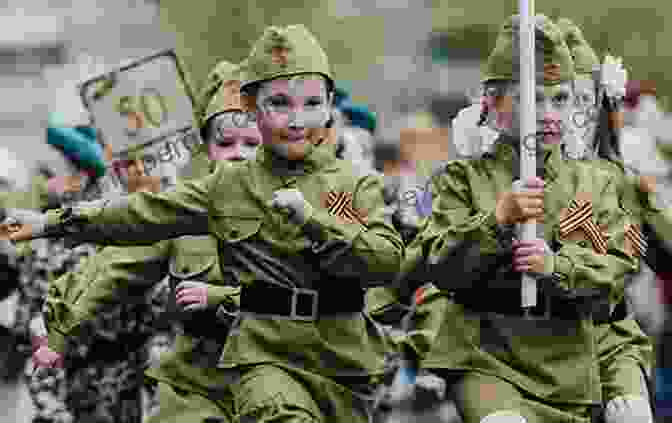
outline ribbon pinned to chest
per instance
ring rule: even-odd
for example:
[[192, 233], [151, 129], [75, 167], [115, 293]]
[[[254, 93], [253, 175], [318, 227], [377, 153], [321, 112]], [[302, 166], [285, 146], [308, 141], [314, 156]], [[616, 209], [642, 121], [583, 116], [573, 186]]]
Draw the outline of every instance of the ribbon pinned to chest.
[[359, 223], [364, 226], [366, 226], [366, 214], [353, 206], [353, 198], [352, 193], [331, 191], [327, 194], [326, 201], [326, 206], [328, 210], [328, 213], [344, 220], [349, 223]]
[[567, 214], [560, 222], [560, 235], [564, 238], [576, 230], [582, 230], [592, 243], [595, 251], [599, 254], [606, 254], [607, 250], [607, 237], [593, 220], [593, 207], [591, 202], [585, 199], [575, 198], [571, 203]]
[[648, 245], [643, 233], [639, 225], [632, 224], [628, 224], [625, 233], [625, 237], [628, 242], [632, 245], [634, 252], [638, 257], [644, 257], [647, 251]]

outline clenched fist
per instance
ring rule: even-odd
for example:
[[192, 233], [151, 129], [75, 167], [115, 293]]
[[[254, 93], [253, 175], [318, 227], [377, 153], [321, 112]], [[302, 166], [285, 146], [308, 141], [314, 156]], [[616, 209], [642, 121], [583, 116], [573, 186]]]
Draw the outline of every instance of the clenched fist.
[[536, 177], [528, 180], [521, 191], [507, 192], [501, 195], [497, 201], [495, 215], [497, 222], [501, 224], [509, 224], [524, 223], [530, 220], [535, 220], [543, 223], [544, 215], [544, 188], [545, 182], [541, 179]]
[[36, 368], [44, 367], [48, 368], [59, 367], [63, 367], [63, 355], [52, 350], [46, 345], [41, 345], [33, 354], [33, 363]]
[[532, 273], [540, 275], [544, 275], [552, 272], [552, 266], [553, 254], [544, 239], [535, 239], [531, 241], [523, 241], [515, 240], [513, 243], [513, 250], [514, 270], [523, 273]]
[[283, 190], [274, 191], [273, 198], [270, 203], [271, 207], [276, 209], [285, 211], [288, 215], [289, 220], [294, 224], [301, 225], [307, 221], [310, 208], [311, 208], [310, 204], [306, 202], [301, 192], [295, 189], [283, 189]]
[[44, 233], [47, 225], [47, 215], [42, 213], [27, 209], [4, 209], [5, 218], [0, 227], [0, 237], [14, 241], [22, 241], [31, 239]]
[[208, 302], [208, 286], [206, 283], [194, 281], [184, 281], [176, 286], [176, 303], [181, 306], [182, 306], [185, 311], [192, 311], [201, 310], [207, 308]]

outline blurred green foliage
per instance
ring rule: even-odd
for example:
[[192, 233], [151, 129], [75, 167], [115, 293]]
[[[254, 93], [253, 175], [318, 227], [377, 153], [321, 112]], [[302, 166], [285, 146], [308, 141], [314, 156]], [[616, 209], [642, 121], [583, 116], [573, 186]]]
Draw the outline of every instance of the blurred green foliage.
[[[535, 12], [544, 14], [554, 19], [562, 17], [571, 19], [582, 29], [585, 36], [602, 60], [606, 52], [623, 57], [624, 63], [629, 72], [629, 79], [642, 79], [654, 81], [657, 86], [661, 103], [667, 110], [672, 92], [672, 78], [666, 78], [666, 71], [672, 64], [672, 55], [670, 55], [670, 39], [672, 39], [672, 26], [667, 28], [665, 20], [672, 17], [672, 3], [661, 0], [611, 0], [607, 2], [579, 0], [535, 0]], [[433, 30], [455, 34], [456, 46], [461, 44], [478, 49], [484, 59], [494, 44], [494, 35], [505, 18], [518, 11], [518, 0], [487, 1], [451, 0], [433, 0]], [[461, 38], [459, 34], [470, 34]]]
[[[404, 30], [385, 26], [384, 15], [336, 18], [331, 13], [334, 0], [249, 0], [238, 2], [215, 0], [161, 0], [161, 20], [164, 30], [177, 33], [177, 50], [187, 69], [192, 87], [199, 88], [209, 69], [221, 59], [233, 61], [241, 60], [266, 26], [303, 23], [314, 33], [328, 53], [335, 74], [338, 79], [353, 81], [371, 77], [368, 67], [378, 62], [385, 43], [385, 31]], [[583, 30], [586, 37], [601, 58], [607, 51], [616, 56], [622, 56], [632, 79], [647, 79], [655, 81], [663, 104], [669, 104], [668, 97], [672, 91], [672, 79], [665, 79], [665, 72], [672, 63], [672, 58], [668, 53], [672, 32], [665, 24], [665, 18], [672, 15], [672, 3], [664, 0], [611, 0], [607, 2], [580, 0], [535, 0], [536, 12], [545, 14], [553, 18], [566, 17], [576, 22]], [[432, 30], [448, 33], [452, 49], [475, 49], [484, 59], [494, 44], [494, 36], [504, 19], [518, 10], [518, 0], [433, 0]], [[450, 50], [434, 52], [437, 59], [450, 59]], [[352, 101], [366, 101], [355, 92]]]
[[[313, 32], [329, 55], [332, 70], [339, 80], [357, 80], [368, 74], [368, 66], [376, 62], [378, 52], [382, 51], [384, 36], [383, 17], [349, 17], [341, 20], [331, 17], [329, 0], [248, 0], [244, 1], [202, 0], [193, 1], [175, 0], [162, 0], [160, 17], [163, 29], [177, 34], [177, 51], [188, 72], [191, 86], [198, 91], [209, 70], [220, 60], [239, 61], [247, 55], [252, 43], [258, 39], [266, 26], [277, 25], [304, 24]], [[353, 101], [362, 101], [362, 98], [353, 93]]]

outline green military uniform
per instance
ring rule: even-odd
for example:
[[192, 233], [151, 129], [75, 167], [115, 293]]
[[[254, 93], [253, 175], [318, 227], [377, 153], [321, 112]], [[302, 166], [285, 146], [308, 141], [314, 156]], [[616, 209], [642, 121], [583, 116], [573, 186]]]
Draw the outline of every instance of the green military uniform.
[[[146, 375], [159, 382], [160, 408], [148, 421], [165, 422], [203, 421], [206, 417], [217, 417], [233, 422], [232, 398], [227, 386], [227, 376], [217, 369], [217, 363], [221, 354], [228, 329], [238, 310], [240, 288], [226, 285], [229, 281], [223, 277], [218, 259], [216, 238], [209, 236], [189, 236], [161, 242], [149, 247], [108, 247], [103, 250], [106, 271], [89, 275], [90, 279], [71, 289], [66, 286], [55, 287], [49, 299], [51, 315], [60, 318], [58, 322], [51, 322], [50, 346], [58, 351], [62, 349], [65, 337], [75, 335], [84, 320], [92, 318], [104, 305], [138, 287], [155, 285], [169, 274], [172, 289], [183, 280], [208, 282], [209, 311], [179, 312], [173, 299], [165, 317], [185, 321], [175, 343], [175, 351], [163, 357], [159, 366], [147, 370]], [[212, 72], [202, 100], [208, 107], [205, 111], [197, 110], [199, 126], [204, 127], [207, 121], [216, 114], [231, 110], [232, 102], [221, 100], [222, 83], [238, 77], [239, 67], [222, 61]], [[211, 166], [208, 160], [199, 160], [207, 155], [202, 150], [192, 164], [192, 178], [207, 175]], [[214, 309], [222, 306], [219, 318]]]
[[[436, 320], [429, 321], [422, 338], [411, 336], [407, 342], [423, 358], [422, 367], [443, 370], [461, 375], [458, 403], [466, 423], [475, 422], [496, 412], [516, 411], [530, 422], [589, 421], [592, 406], [601, 403], [600, 375], [594, 360], [597, 354], [595, 320], [578, 314], [572, 317], [528, 318], [516, 316], [520, 306], [520, 275], [515, 273], [507, 279], [493, 281], [473, 291], [459, 289], [459, 274], [450, 280], [435, 280], [436, 284], [452, 294], [450, 299], [431, 290], [418, 309], [440, 307], [443, 318], [431, 351], [426, 355], [424, 348], [437, 329]], [[544, 145], [545, 165], [545, 239], [559, 247], [553, 260], [555, 278], [563, 288], [570, 292], [584, 288], [601, 288], [609, 292], [609, 298], [615, 301], [623, 296], [623, 276], [635, 269], [637, 261], [625, 253], [624, 232], [630, 218], [620, 207], [617, 189], [618, 180], [614, 175], [583, 162], [563, 162], [560, 146]], [[442, 257], [466, 236], [480, 240], [481, 255], [494, 254], [501, 242], [494, 217], [497, 194], [511, 190], [515, 155], [512, 145], [496, 143], [494, 153], [474, 161], [456, 161], [447, 165], [443, 174], [434, 179], [433, 216], [407, 251], [406, 272], [431, 257]], [[609, 250], [601, 254], [594, 250], [588, 237], [579, 230], [567, 238], [559, 236], [560, 216], [576, 198], [586, 198], [592, 203], [594, 224], [603, 226], [609, 236]], [[572, 59], [558, 29], [545, 18], [537, 24], [538, 43], [544, 46], [543, 64], [559, 64], [557, 78], [543, 78], [546, 86], [573, 79]], [[512, 51], [513, 27], [509, 21], [504, 27], [486, 69], [486, 80], [513, 80], [516, 57]], [[551, 309], [559, 313], [568, 306], [554, 303]], [[444, 274], [439, 270], [431, 276]]]
[[35, 175], [31, 181], [31, 187], [27, 192], [13, 191], [8, 191], [0, 193], [0, 203], [5, 207], [13, 208], [36, 209], [43, 209], [54, 202], [54, 195], [49, 193], [47, 186], [47, 178], [42, 175]]
[[[208, 237], [186, 237], [171, 241], [162, 242], [146, 247], [107, 247], [101, 250], [76, 283], [64, 279], [52, 284], [47, 301], [46, 313], [49, 330], [49, 347], [56, 352], [64, 351], [67, 337], [81, 336], [81, 327], [112, 302], [134, 302], [149, 288], [162, 280], [168, 273], [175, 284], [182, 280], [201, 281], [212, 284], [208, 291], [208, 299], [211, 309], [223, 303], [235, 310], [238, 288], [224, 286], [217, 260], [215, 239]], [[215, 368], [226, 334], [208, 335], [207, 331], [217, 332], [223, 326], [215, 324], [215, 312], [211, 310], [206, 316], [205, 311], [190, 317], [200, 325], [202, 330], [192, 335], [193, 323], [185, 325], [184, 333], [177, 336], [175, 350], [163, 357], [159, 367], [147, 370], [147, 375], [159, 382], [160, 398], [161, 403], [158, 415], [152, 417], [158, 421], [198, 421], [211, 416], [225, 416], [230, 418], [230, 397], [224, 393], [219, 395], [229, 402], [224, 408], [210, 402], [204, 401], [198, 397], [211, 397], [221, 379], [216, 376]]]
[[[648, 394], [646, 383], [642, 376], [642, 371], [650, 375], [653, 348], [650, 339], [646, 336], [633, 316], [615, 316], [615, 321], [596, 327], [598, 354], [601, 379], [603, 386], [603, 400], [605, 404], [617, 397], [637, 396], [647, 398]], [[576, 78], [584, 78], [593, 81], [592, 71], [599, 65], [598, 58], [583, 36], [580, 29], [572, 22], [562, 18], [558, 23], [574, 59]], [[622, 181], [618, 189], [621, 206], [630, 213], [634, 223], [641, 226], [642, 208], [639, 194], [622, 166], [602, 159], [593, 160], [594, 164], [614, 173]], [[628, 238], [630, 254], [638, 256], [645, 251], [638, 252], [632, 241]], [[639, 231], [638, 227], [633, 226], [632, 231]], [[640, 231], [639, 238], [644, 238]]]
[[[61, 240], [38, 240], [17, 245], [18, 258], [17, 263], [20, 275], [17, 300], [11, 332], [18, 336], [18, 342], [14, 347], [17, 360], [16, 365], [25, 370], [25, 359], [29, 357], [34, 339], [42, 333], [36, 333], [34, 323], [42, 318], [42, 305], [51, 281], [73, 270], [81, 261], [95, 252], [95, 248], [89, 245], [83, 245], [73, 249], [68, 249]], [[77, 417], [84, 406], [81, 401], [75, 400], [76, 394], [72, 387], [84, 378], [61, 369], [51, 372], [25, 372], [24, 379], [34, 409], [33, 420], [54, 423], [67, 422]], [[37, 175], [32, 178], [30, 189], [24, 192], [18, 191], [2, 193], [0, 201], [7, 207], [18, 207], [36, 210], [45, 209], [59, 204], [62, 200], [48, 191], [46, 176]], [[95, 397], [89, 392], [89, 398]]]
[[[212, 233], [217, 238], [220, 266], [241, 285], [241, 320], [228, 337], [219, 365], [232, 376], [236, 418], [255, 417], [260, 421], [283, 417], [290, 421], [335, 421], [365, 419], [370, 376], [383, 373], [386, 344], [376, 325], [362, 313], [364, 288], [392, 280], [398, 271], [404, 248], [396, 231], [383, 220], [382, 184], [378, 177], [354, 177], [351, 165], [335, 158], [335, 144], [319, 139], [304, 160], [297, 164], [279, 158], [264, 144], [254, 162], [219, 165], [212, 175], [179, 185], [174, 191], [160, 194], [136, 193], [124, 199], [47, 213], [48, 228], [67, 232], [73, 222], [80, 237], [95, 237], [104, 225], [124, 225], [127, 231], [112, 242], [123, 245], [148, 244], [161, 238]], [[250, 82], [303, 73], [320, 73], [330, 78], [326, 56], [310, 33], [301, 25], [281, 29], [269, 28], [250, 54]], [[269, 206], [274, 191], [290, 187], [301, 191], [309, 206], [306, 224], [300, 227], [288, 222], [286, 215]], [[286, 61], [273, 59], [274, 46], [288, 52]], [[342, 199], [341, 207], [335, 207], [334, 199]]]

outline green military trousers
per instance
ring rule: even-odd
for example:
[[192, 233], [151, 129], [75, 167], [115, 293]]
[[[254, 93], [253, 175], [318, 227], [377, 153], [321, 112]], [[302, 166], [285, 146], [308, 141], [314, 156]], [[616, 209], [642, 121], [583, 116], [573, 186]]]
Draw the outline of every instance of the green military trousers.
[[603, 400], [605, 404], [616, 397], [642, 397], [651, 401], [646, 377], [650, 375], [653, 357], [653, 347], [651, 341], [643, 332], [636, 321], [632, 317], [622, 320], [598, 326], [598, 337], [597, 341], [598, 351], [598, 358], [600, 366], [600, 379], [602, 384]]
[[232, 401], [228, 401], [224, 398], [214, 399], [201, 393], [192, 391], [184, 390], [163, 381], [158, 381], [159, 397], [159, 407], [158, 412], [147, 420], [147, 423], [203, 423], [207, 417], [216, 417], [220, 419], [222, 423], [234, 423], [232, 411]]
[[309, 372], [277, 364], [258, 364], [242, 368], [240, 379], [233, 386], [235, 410], [235, 421], [261, 423], [272, 422], [295, 423], [366, 423], [371, 421], [371, 406], [373, 402], [373, 394], [360, 394], [344, 384], [338, 383], [332, 379]]
[[[547, 403], [541, 399], [532, 397], [518, 389], [512, 384], [500, 378], [475, 372], [469, 371], [461, 374], [452, 388], [457, 407], [462, 417], [464, 423], [519, 423], [591, 423], [594, 408], [586, 405]], [[521, 416], [526, 420], [515, 420], [512, 416]]]

